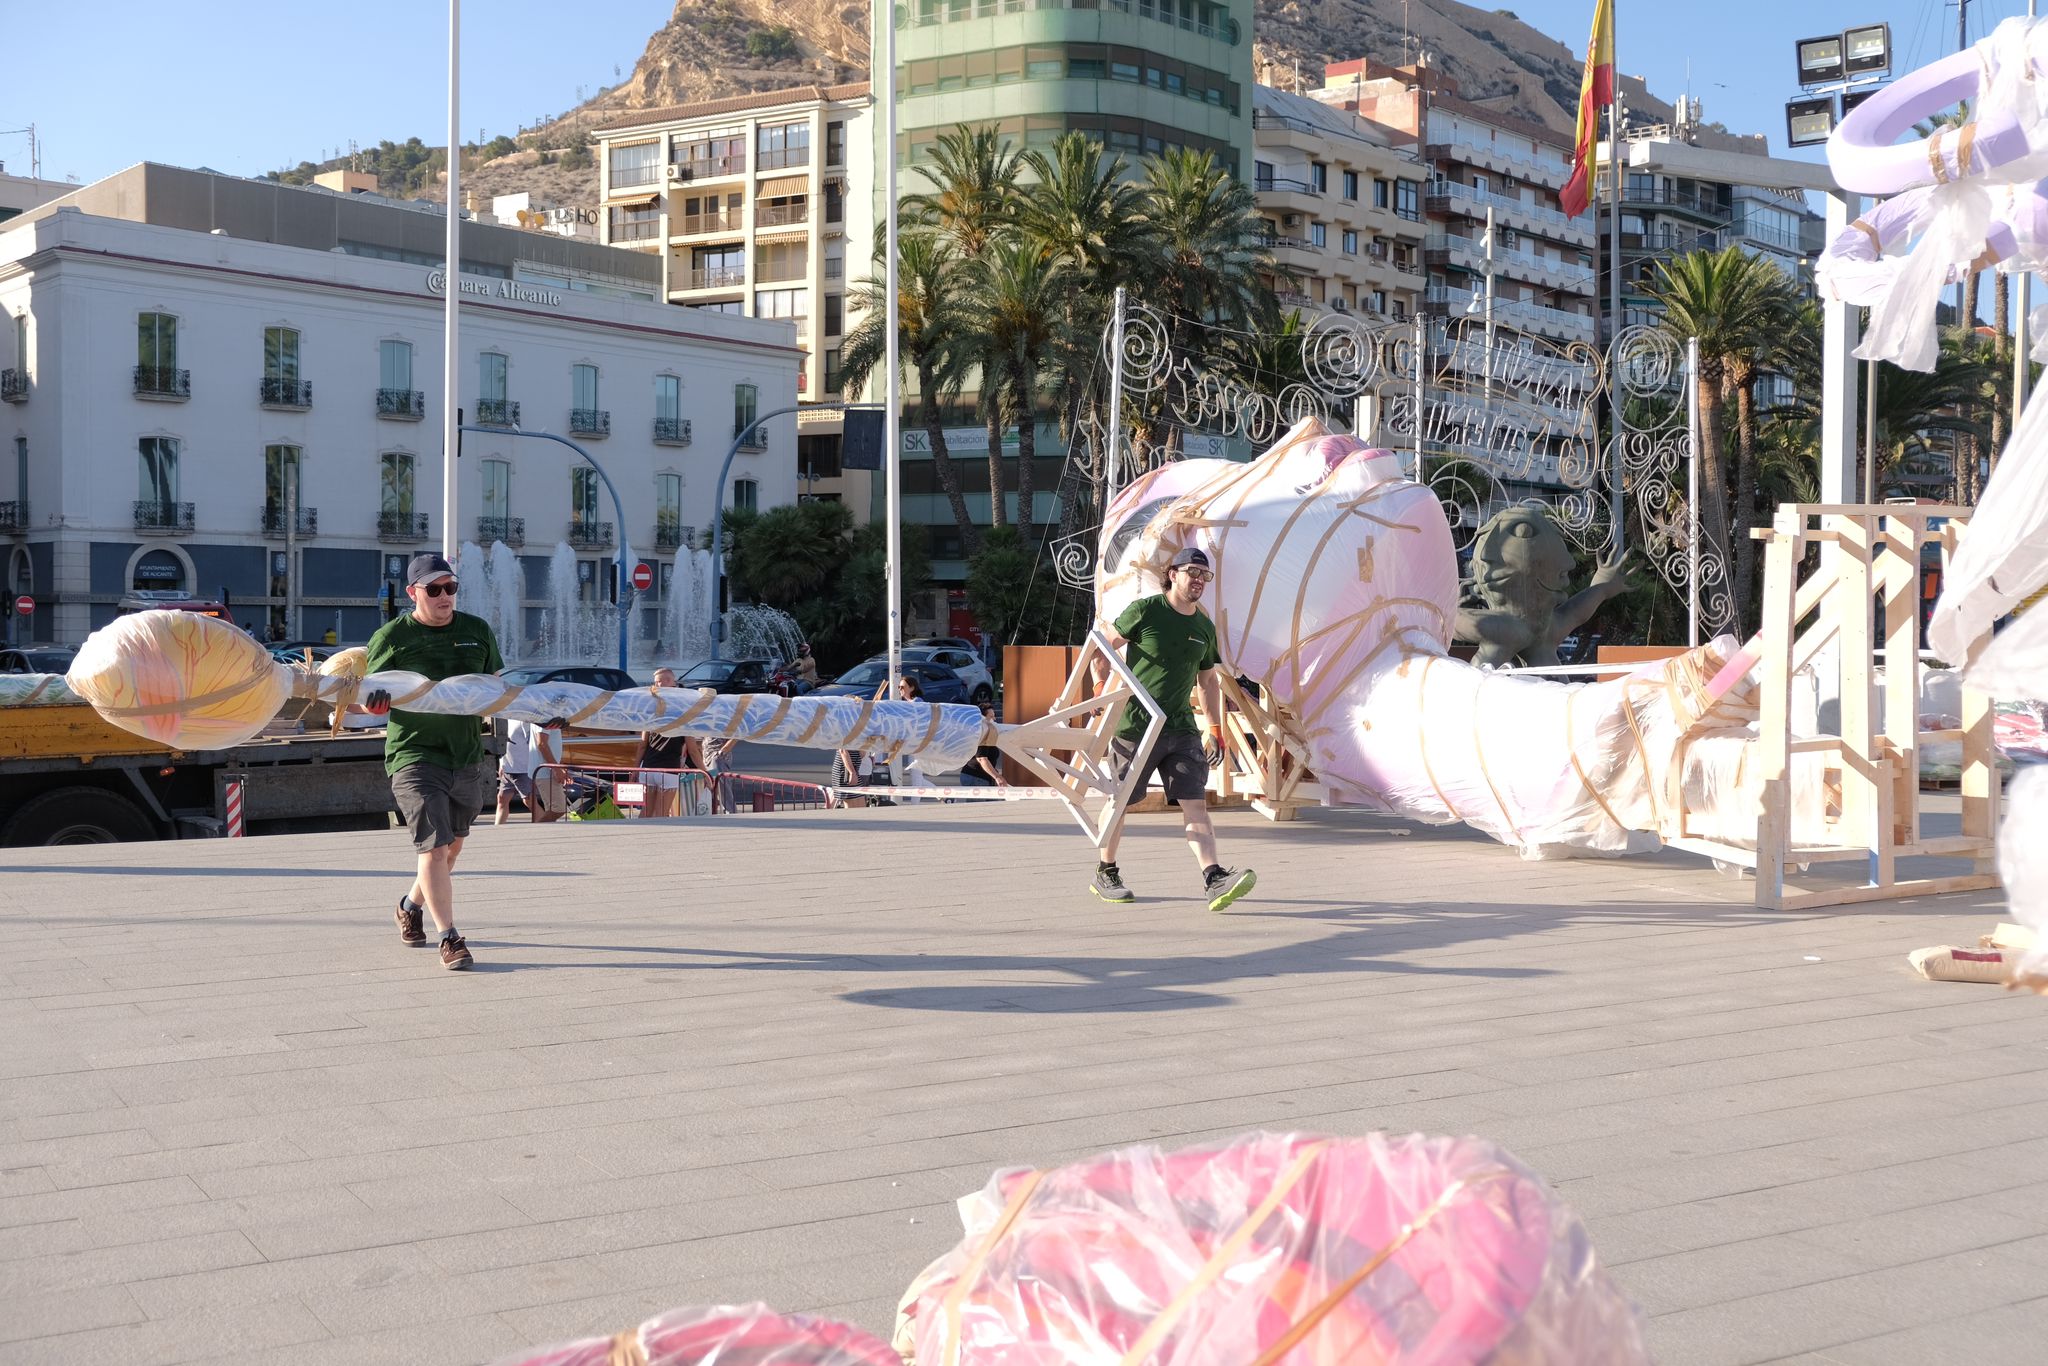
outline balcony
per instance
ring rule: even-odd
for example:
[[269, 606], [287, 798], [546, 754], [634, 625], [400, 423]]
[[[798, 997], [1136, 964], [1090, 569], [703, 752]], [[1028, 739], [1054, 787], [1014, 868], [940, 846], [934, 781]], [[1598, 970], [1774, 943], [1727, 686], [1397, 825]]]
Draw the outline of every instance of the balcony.
[[1553, 158], [1541, 157], [1526, 149], [1512, 149], [1495, 143], [1457, 137], [1447, 138], [1437, 137], [1430, 140], [1426, 153], [1431, 159], [1442, 158], [1479, 166], [1526, 180], [1538, 180], [1553, 189], [1563, 185], [1572, 169], [1561, 152]]
[[756, 227], [763, 229], [804, 225], [809, 222], [809, 204], [805, 203], [778, 205], [757, 204], [755, 220]]
[[194, 504], [189, 502], [166, 502], [150, 500], [139, 500], [134, 503], [134, 529], [141, 534], [171, 535], [191, 533], [195, 528]]
[[760, 149], [757, 154], [757, 171], [766, 171], [809, 166], [811, 160], [809, 145], [803, 147]]
[[1272, 176], [1260, 176], [1255, 181], [1254, 190], [1261, 195], [1294, 195], [1319, 200], [1323, 198], [1325, 191], [1310, 182], [1295, 178]]
[[742, 264], [692, 268], [687, 288], [698, 290], [709, 289], [729, 289], [744, 288], [746, 281], [746, 267]]
[[693, 158], [673, 163], [674, 179], [689, 182], [743, 174], [746, 170], [744, 155], [727, 155]]
[[1517, 217], [1549, 235], [1581, 237], [1590, 243], [1595, 235], [1591, 217], [1568, 218], [1559, 210], [1544, 207], [1512, 197], [1454, 182], [1438, 180], [1430, 182], [1426, 195], [1431, 206], [1483, 220], [1487, 206]]
[[684, 236], [716, 233], [741, 234], [744, 230], [744, 212], [735, 208], [707, 212], [687, 213], [672, 221], [672, 235]]
[[737, 449], [743, 452], [764, 452], [768, 446], [768, 435], [762, 427], [756, 425], [739, 439]]
[[[262, 513], [262, 532], [267, 539], [284, 539], [286, 535], [287, 517], [283, 506], [267, 505]], [[317, 533], [317, 509], [303, 506], [297, 509], [296, 525], [292, 534], [297, 538], [314, 537]]]
[[[1525, 301], [1495, 298], [1494, 315], [1497, 322], [1572, 340], [1592, 340], [1596, 320], [1589, 315]], [[1453, 316], [1482, 317], [1485, 308], [1483, 296], [1471, 290], [1433, 285], [1426, 290], [1426, 302], [1438, 311]]]
[[312, 386], [310, 381], [266, 375], [260, 382], [260, 405], [266, 409], [300, 411], [310, 409], [312, 402]]
[[[1496, 247], [1492, 253], [1496, 272], [1515, 278], [1530, 280], [1560, 288], [1591, 292], [1595, 281], [1593, 268], [1511, 248]], [[1433, 263], [1453, 265], [1476, 273], [1484, 274], [1487, 252], [1479, 241], [1455, 234], [1442, 233], [1430, 236], [1425, 249]]]
[[571, 546], [578, 549], [609, 549], [615, 542], [613, 522], [577, 519], [569, 522], [566, 539]]
[[29, 529], [30, 511], [28, 501], [24, 500], [0, 501], [0, 532], [20, 533]]
[[191, 394], [190, 370], [171, 367], [136, 366], [133, 371], [134, 394], [140, 398], [157, 401], [188, 401]]
[[378, 536], [381, 541], [414, 544], [425, 541], [428, 536], [428, 514], [405, 511], [385, 511], [380, 513], [378, 520]]
[[524, 518], [483, 516], [478, 518], [476, 526], [477, 539], [480, 545], [487, 546], [501, 541], [509, 547], [518, 548], [524, 545]]
[[520, 404], [516, 401], [501, 399], [479, 399], [476, 406], [476, 421], [479, 425], [509, 428], [516, 428], [520, 422]]
[[570, 434], [601, 438], [610, 435], [611, 421], [608, 410], [573, 408], [570, 413]]
[[0, 370], [0, 401], [15, 403], [25, 402], [28, 396], [28, 375], [24, 372], [9, 368]]
[[656, 417], [653, 423], [653, 440], [656, 445], [687, 446], [692, 442], [692, 424], [690, 419]]
[[674, 551], [687, 547], [693, 537], [694, 528], [688, 528], [674, 522], [662, 521], [657, 523], [655, 530], [655, 547], [657, 551]]
[[422, 420], [424, 415], [424, 392], [413, 389], [393, 389], [379, 388], [376, 392], [376, 409], [378, 417], [396, 420], [417, 421]]
[[[1625, 208], [1644, 208], [1675, 211], [1695, 216], [1717, 225], [1727, 223], [1732, 216], [1731, 205], [1725, 197], [1680, 191], [1655, 183], [1643, 184], [1644, 177], [1632, 174], [1623, 180], [1621, 199]], [[1602, 174], [1595, 179], [1595, 203], [1605, 203], [1612, 192], [1612, 180]]]

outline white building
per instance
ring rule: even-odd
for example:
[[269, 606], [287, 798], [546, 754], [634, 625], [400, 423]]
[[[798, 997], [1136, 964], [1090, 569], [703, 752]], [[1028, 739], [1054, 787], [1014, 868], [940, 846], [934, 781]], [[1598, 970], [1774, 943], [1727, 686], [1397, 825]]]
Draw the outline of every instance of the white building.
[[[442, 216], [323, 192], [143, 164], [0, 227], [0, 364], [9, 376], [0, 410], [0, 566], [7, 591], [37, 600], [27, 636], [72, 643], [113, 617], [124, 594], [142, 588], [231, 597], [236, 619], [314, 639], [338, 621], [342, 640], [364, 640], [383, 618], [380, 598], [407, 555], [442, 545]], [[676, 310], [651, 299], [659, 278], [647, 258], [545, 234], [478, 224], [465, 227], [459, 407], [499, 431], [465, 436], [459, 472], [457, 540], [508, 543], [523, 561], [527, 628], [548, 603], [547, 571], [561, 541], [576, 553], [585, 602], [607, 595], [620, 538], [666, 582], [677, 552], [717, 514], [717, 471], [740, 421], [795, 403], [798, 354], [789, 323]], [[777, 419], [735, 461], [728, 503], [766, 507], [796, 500], [794, 417]], [[594, 472], [566, 447], [512, 430], [568, 433], [604, 465], [625, 504], [623, 524]], [[645, 624], [660, 621], [657, 599], [638, 600]], [[286, 517], [287, 481], [296, 483], [297, 523]]]

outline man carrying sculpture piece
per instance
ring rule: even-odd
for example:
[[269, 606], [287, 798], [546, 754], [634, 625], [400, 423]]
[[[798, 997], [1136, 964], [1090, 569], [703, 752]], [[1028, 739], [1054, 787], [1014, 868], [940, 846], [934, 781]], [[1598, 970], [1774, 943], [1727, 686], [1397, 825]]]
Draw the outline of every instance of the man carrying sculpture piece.
[[[1125, 772], [1135, 763], [1139, 775], [1130, 800], [1137, 801], [1156, 772], [1166, 799], [1180, 806], [1187, 841], [1200, 866], [1210, 910], [1221, 911], [1252, 889], [1257, 879], [1253, 869], [1231, 870], [1218, 863], [1214, 829], [1206, 803], [1207, 773], [1222, 760], [1220, 649], [1215, 627], [1199, 603], [1214, 576], [1207, 554], [1197, 547], [1180, 549], [1166, 569], [1166, 592], [1132, 602], [1104, 632], [1113, 647], [1124, 650], [1127, 667], [1165, 711], [1164, 727], [1148, 753], [1137, 753], [1150, 717], [1136, 705], [1126, 709], [1113, 745]], [[1092, 891], [1106, 902], [1126, 903], [1135, 898], [1122, 881], [1116, 859], [1120, 830], [1102, 846]], [[1199, 683], [1208, 736], [1206, 747], [1190, 699]], [[1107, 662], [1096, 660], [1092, 672], [1098, 692], [1109, 674]]]
[[[453, 919], [452, 868], [484, 797], [477, 770], [484, 757], [481, 728], [475, 716], [416, 714], [391, 708], [389, 693], [379, 689], [365, 697], [361, 710], [388, 717], [385, 764], [399, 811], [413, 837], [417, 858], [416, 879], [399, 901], [395, 919], [407, 946], [425, 946], [422, 913], [431, 914], [440, 933], [440, 959], [444, 969], [468, 969], [473, 959]], [[504, 668], [498, 645], [486, 621], [454, 609], [458, 583], [446, 558], [429, 552], [411, 558], [406, 590], [414, 609], [383, 625], [368, 643], [367, 673], [403, 669], [436, 680], [468, 674], [494, 674]]]

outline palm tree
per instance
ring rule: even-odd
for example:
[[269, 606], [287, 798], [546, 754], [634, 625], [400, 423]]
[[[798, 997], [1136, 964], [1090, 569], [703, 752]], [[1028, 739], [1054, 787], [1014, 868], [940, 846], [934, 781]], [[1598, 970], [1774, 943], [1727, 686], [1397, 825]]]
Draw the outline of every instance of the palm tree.
[[[1722, 400], [1735, 396], [1734, 378], [1754, 374], [1755, 358], [1764, 350], [1773, 331], [1785, 323], [1789, 295], [1783, 274], [1776, 266], [1733, 245], [1716, 252], [1696, 251], [1659, 263], [1651, 293], [1663, 306], [1662, 326], [1677, 339], [1696, 338], [1700, 349], [1696, 398], [1701, 414], [1701, 522], [1707, 549], [1731, 569], [1731, 588], [1739, 613], [1749, 600], [1748, 555], [1739, 567], [1730, 552], [1735, 525], [1730, 518], [1729, 493], [1732, 474], [1726, 456], [1726, 419]], [[1744, 539], [1754, 507], [1753, 493], [1747, 485], [1737, 485], [1738, 507], [1746, 513], [1741, 525]]]
[[[1877, 488], [1880, 496], [1926, 490], [1928, 483], [1947, 483], [1952, 493], [1966, 479], [1970, 440], [1983, 438], [1988, 430], [1970, 411], [1996, 379], [1995, 367], [1982, 360], [1973, 332], [1952, 328], [1943, 335], [1940, 355], [1932, 372], [1909, 371], [1887, 364], [1879, 365], [1876, 389]], [[1947, 444], [1952, 469], [1946, 481], [1942, 478], [1940, 444]]]
[[970, 307], [987, 340], [982, 353], [984, 402], [1002, 399], [1016, 423], [1019, 432], [1017, 529], [1027, 550], [1031, 550], [1035, 508], [1035, 416], [1041, 375], [1061, 331], [1063, 299], [1070, 290], [1070, 271], [1064, 263], [1047, 256], [1035, 243], [1012, 231], [992, 240], [970, 269]]
[[[975, 549], [979, 537], [966, 505], [958, 470], [951, 458], [942, 418], [944, 400], [960, 392], [970, 353], [962, 310], [965, 281], [952, 247], [927, 230], [900, 235], [898, 262], [899, 362], [915, 374], [922, 423], [929, 439], [934, 465], [967, 554]], [[862, 391], [886, 360], [886, 275], [878, 274], [858, 282], [852, 290], [851, 312], [858, 318], [843, 343], [842, 361], [847, 389]]]

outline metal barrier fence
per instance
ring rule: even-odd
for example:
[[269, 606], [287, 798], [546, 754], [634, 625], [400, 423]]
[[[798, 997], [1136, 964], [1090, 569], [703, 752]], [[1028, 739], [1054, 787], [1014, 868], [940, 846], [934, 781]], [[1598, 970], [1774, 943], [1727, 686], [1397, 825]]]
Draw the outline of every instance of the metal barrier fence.
[[[698, 769], [672, 770], [561, 764], [536, 765], [533, 776], [537, 797], [553, 807], [566, 803], [571, 812], [608, 787], [613, 801], [621, 809], [644, 815], [651, 794], [656, 799], [658, 814], [689, 817], [707, 815], [717, 809], [715, 776]], [[556, 787], [544, 793], [540, 791], [545, 775], [552, 775]]]
[[721, 772], [715, 776], [714, 810], [726, 813], [825, 809], [839, 805], [828, 789], [820, 784], [742, 773]]

